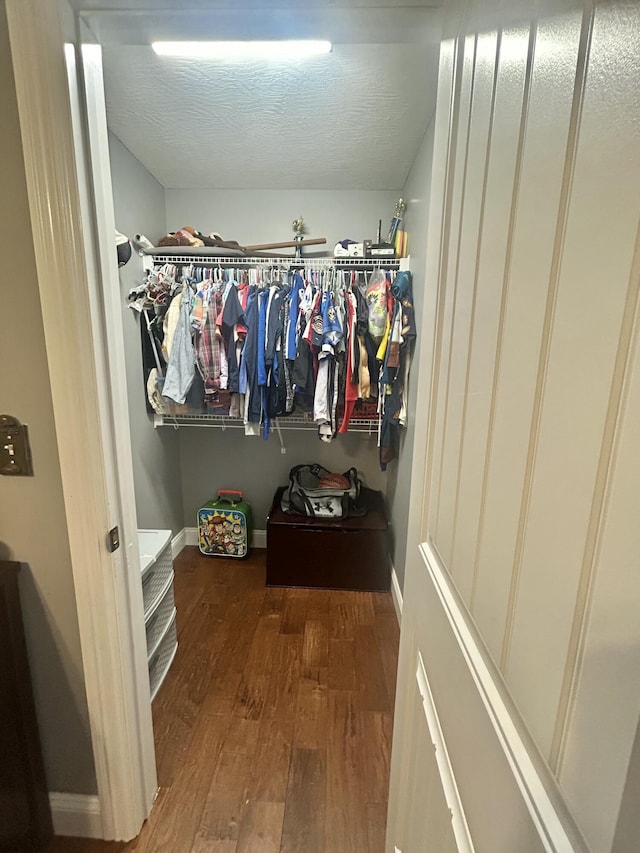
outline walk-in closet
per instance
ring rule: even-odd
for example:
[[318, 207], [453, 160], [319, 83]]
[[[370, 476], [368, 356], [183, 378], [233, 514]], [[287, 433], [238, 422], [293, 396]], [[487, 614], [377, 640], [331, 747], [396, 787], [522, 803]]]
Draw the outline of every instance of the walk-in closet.
[[[241, 16], [226, 3], [213, 9], [148, 15], [141, 10], [87, 11], [80, 25], [102, 48], [85, 53], [85, 78], [104, 98], [106, 118], [88, 115], [87, 141], [117, 232], [119, 320], [121, 324], [159, 798], [140, 839], [144, 849], [199, 850], [383, 851], [416, 396], [410, 364], [419, 345], [440, 18], [434, 9], [347, 3], [330, 10], [322, 4], [278, 10], [251, 9]], [[291, 469], [318, 464], [326, 473], [349, 476], [360, 492], [347, 518], [323, 529], [282, 511]], [[330, 53], [298, 59], [285, 43], [276, 58], [200, 56], [197, 43], [178, 56], [156, 54], [152, 42], [265, 38], [310, 36], [313, 29], [332, 40]], [[218, 490], [232, 490], [228, 535], [215, 506]], [[343, 511], [336, 503], [322, 506], [326, 514]], [[253, 518], [240, 517], [245, 502]]]
[[[347, 277], [354, 270], [358, 285], [367, 285], [376, 261], [332, 259], [336, 242], [372, 240], [385, 240], [399, 199], [406, 204], [402, 227], [408, 235], [406, 264], [411, 268], [417, 317], [422, 305], [427, 203], [435, 100], [437, 15], [433, 10], [396, 8], [394, 13], [344, 7], [335, 10], [339, 24], [322, 19], [317, 28], [341, 32], [329, 55], [269, 64], [264, 60], [235, 62], [156, 56], [149, 43], [159, 37], [184, 38], [195, 25], [193, 12], [169, 34], [171, 15], [148, 21], [137, 16], [91, 17], [89, 21], [101, 34], [115, 221], [118, 231], [132, 238], [139, 233], [154, 242], [185, 227], [250, 246], [294, 240], [293, 219], [304, 218], [304, 238], [325, 238], [323, 246], [302, 246], [302, 269], [317, 280], [330, 272]], [[386, 493], [393, 517], [394, 553], [404, 548], [416, 381], [409, 383], [408, 416], [400, 456], [382, 473], [377, 445], [376, 398], [363, 419], [354, 418], [350, 431], [327, 442], [318, 440], [317, 431], [292, 430], [296, 417], [274, 422], [269, 439], [247, 435], [231, 420], [163, 418], [150, 418], [141, 359], [140, 316], [127, 296], [145, 280], [144, 265], [156, 259], [134, 254], [119, 276], [120, 282], [139, 527], [193, 528], [198, 507], [221, 487], [241, 489], [253, 505], [256, 529], [263, 530], [276, 486], [286, 484], [288, 472], [294, 465], [313, 460], [336, 472], [356, 466], [369, 487]], [[267, 258], [235, 265], [232, 257], [208, 264], [204, 248], [200, 275], [252, 275], [262, 279], [293, 268], [286, 260], [274, 263]], [[269, 38], [277, 22], [264, 13], [247, 16], [257, 20], [241, 23], [225, 9], [204, 16], [203, 30], [217, 22], [253, 38], [260, 19]], [[175, 266], [180, 276], [190, 261], [199, 270], [197, 249], [191, 247]], [[154, 267], [171, 264], [178, 249], [171, 247]], [[393, 259], [392, 274], [401, 266], [400, 260]]]
[[[0, 560], [11, 583], [0, 629], [7, 636], [0, 718], [10, 722], [0, 773], [0, 847], [31, 849], [36, 835], [56, 853], [378, 853], [434, 851], [637, 853], [640, 834], [640, 669], [637, 495], [640, 406], [640, 125], [640, 5], [632, 0], [444, 0], [438, 9], [427, 0], [278, 0], [185, 0], [5, 0], [0, 6], [0, 77], [3, 87], [0, 181], [6, 196], [0, 236], [6, 264], [0, 314]], [[29, 743], [11, 736], [23, 711]], [[292, 38], [321, 51], [303, 60]], [[220, 61], [232, 43], [246, 58]], [[39, 762], [33, 709], [43, 748]]]

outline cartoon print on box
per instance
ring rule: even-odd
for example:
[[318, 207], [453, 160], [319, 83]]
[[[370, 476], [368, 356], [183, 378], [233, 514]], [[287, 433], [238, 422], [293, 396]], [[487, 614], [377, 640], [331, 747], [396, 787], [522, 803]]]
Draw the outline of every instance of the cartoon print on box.
[[243, 557], [247, 552], [247, 542], [246, 523], [243, 513], [231, 510], [221, 510], [204, 508], [199, 511], [198, 517], [199, 537], [199, 548], [202, 553]]

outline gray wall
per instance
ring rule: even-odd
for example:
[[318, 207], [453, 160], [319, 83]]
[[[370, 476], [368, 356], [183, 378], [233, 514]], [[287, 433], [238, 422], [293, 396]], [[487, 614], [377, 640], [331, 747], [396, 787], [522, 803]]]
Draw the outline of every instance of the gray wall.
[[[428, 216], [434, 136], [434, 123], [432, 118], [403, 190], [403, 197], [407, 203], [405, 226], [408, 231], [408, 249], [413, 277], [413, 288], [416, 318], [422, 317], [425, 288], [429, 285], [424, 276], [428, 227]], [[402, 432], [400, 456], [398, 461], [391, 464], [388, 469], [387, 496], [391, 514], [393, 536], [392, 557], [401, 589], [404, 581], [412, 463], [412, 456], [415, 431], [420, 426], [415, 423], [416, 402], [419, 382], [418, 369], [421, 347], [431, 345], [423, 337], [422, 331], [419, 327], [409, 388], [407, 429]]]
[[28, 650], [49, 791], [93, 794], [97, 791], [90, 735], [77, 616], [59, 462], [33, 247], [18, 115], [4, 4], [0, 8], [0, 77], [3, 95], [3, 131], [0, 137], [0, 183], [6, 203], [0, 207], [0, 251], [5, 258], [14, 257], [18, 238], [20, 254], [19, 266], [6, 265], [0, 288], [0, 409], [29, 425], [34, 465], [33, 478], [0, 477], [0, 558], [21, 561], [20, 589]]
[[314, 431], [306, 432], [286, 430], [281, 431], [287, 453], [282, 455], [277, 432], [266, 441], [256, 436], [246, 437], [242, 429], [219, 430], [187, 427], [180, 430], [185, 526], [195, 527], [197, 509], [214, 496], [218, 488], [241, 489], [252, 505], [255, 528], [265, 529], [266, 518], [276, 487], [287, 484], [289, 469], [297, 464], [318, 462], [331, 470], [341, 472], [353, 466], [360, 472], [367, 486], [384, 491], [386, 475], [381, 472], [377, 463], [378, 453], [375, 439], [356, 434], [339, 435], [331, 444], [321, 442]]
[[[169, 529], [175, 534], [183, 528], [181, 480], [178, 435], [174, 429], [154, 429], [153, 422], [146, 409], [143, 377], [138, 313], [127, 307], [126, 297], [130, 289], [143, 281], [142, 261], [135, 252], [128, 264], [120, 269], [120, 281], [127, 376], [127, 383], [138, 527]], [[109, 134], [109, 144], [116, 226], [121, 233], [131, 237], [134, 233], [161, 234], [165, 229], [165, 190], [116, 137]]]
[[399, 191], [271, 190], [179, 190], [167, 189], [166, 194], [167, 228], [172, 231], [189, 224], [204, 233], [216, 231], [226, 239], [236, 240], [244, 245], [291, 240], [293, 236], [292, 221], [302, 214], [307, 226], [306, 238], [327, 238], [327, 246], [309, 247], [304, 253], [312, 254], [315, 250], [332, 253], [335, 242], [347, 238], [358, 240], [375, 237], [379, 218], [383, 220], [383, 235], [387, 232]]

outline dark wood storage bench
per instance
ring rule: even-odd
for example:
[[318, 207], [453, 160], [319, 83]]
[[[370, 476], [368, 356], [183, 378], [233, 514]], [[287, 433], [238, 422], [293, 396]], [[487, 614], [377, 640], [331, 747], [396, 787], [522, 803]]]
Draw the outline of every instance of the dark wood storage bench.
[[285, 487], [280, 487], [276, 492], [267, 521], [267, 559], [266, 582], [267, 586], [285, 586], [374, 591], [388, 591], [390, 586], [389, 529], [382, 493], [364, 488], [361, 493], [362, 501], [367, 508], [366, 516], [336, 520], [316, 519], [285, 513], [280, 509], [280, 500]]

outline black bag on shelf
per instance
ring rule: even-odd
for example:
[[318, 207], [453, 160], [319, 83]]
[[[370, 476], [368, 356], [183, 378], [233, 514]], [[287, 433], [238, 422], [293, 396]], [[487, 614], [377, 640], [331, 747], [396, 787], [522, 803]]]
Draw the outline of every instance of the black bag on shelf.
[[312, 465], [298, 465], [291, 469], [289, 477], [289, 485], [282, 494], [281, 507], [283, 512], [321, 519], [341, 519], [353, 516], [364, 516], [367, 510], [359, 504], [361, 484], [357, 470], [353, 467], [341, 475], [332, 473], [318, 464]]

